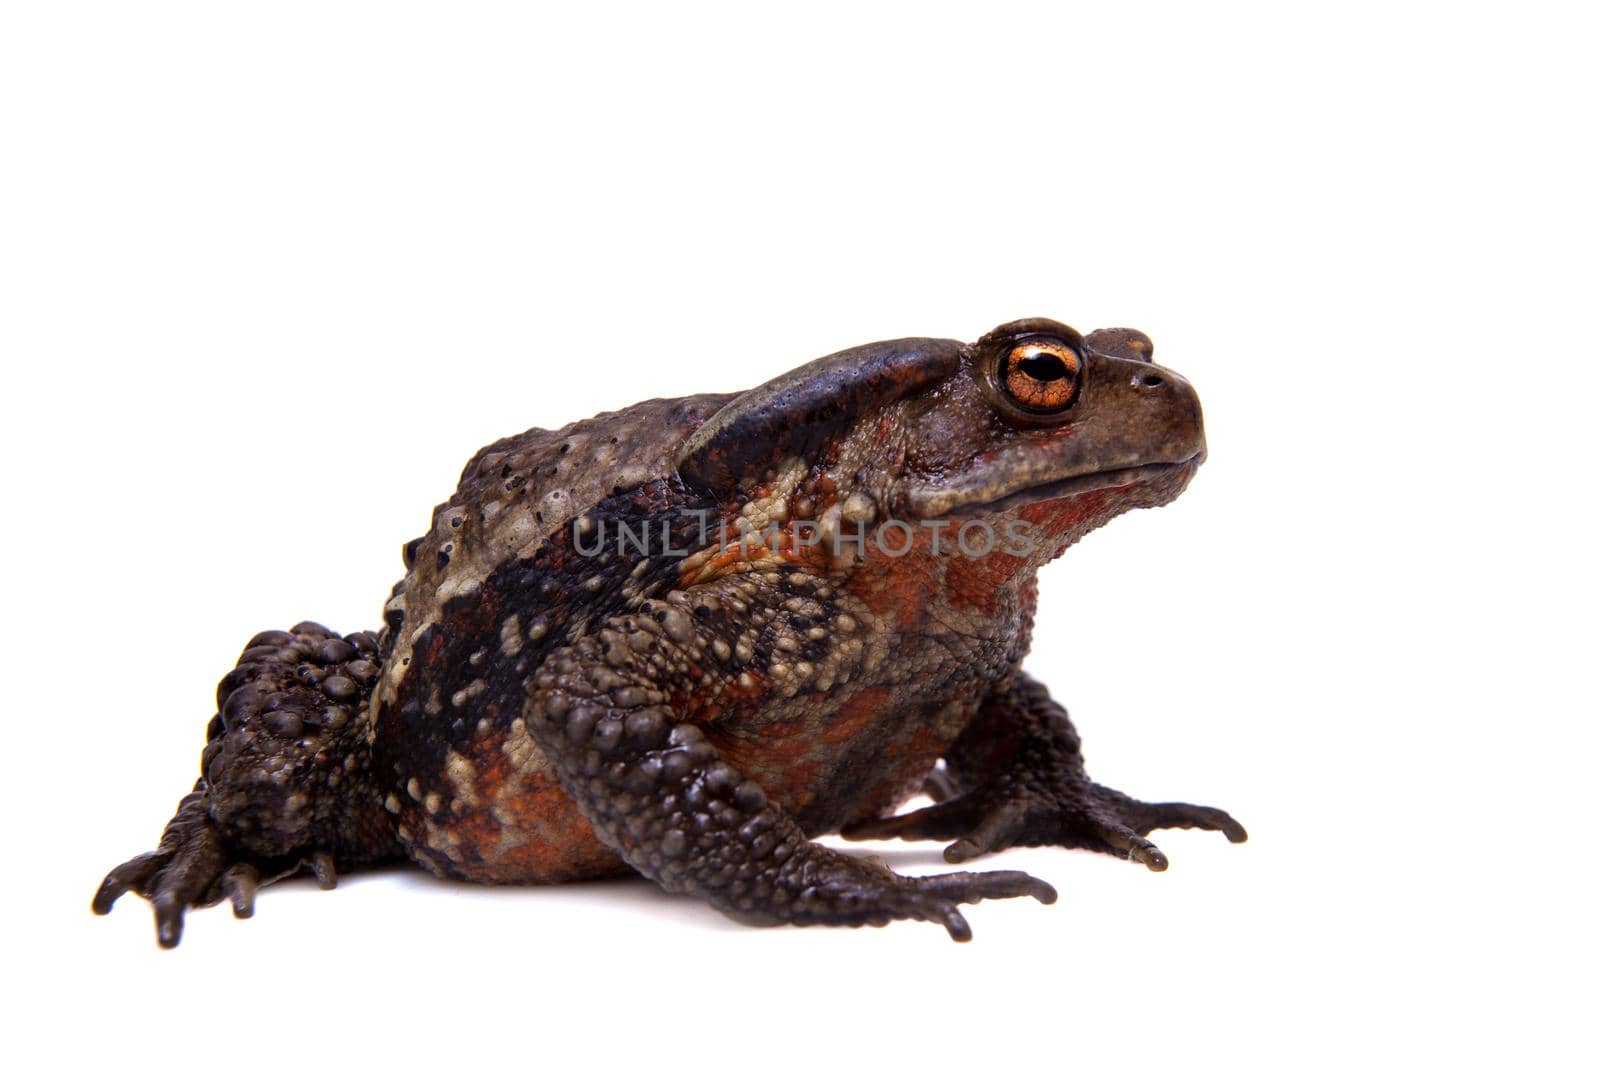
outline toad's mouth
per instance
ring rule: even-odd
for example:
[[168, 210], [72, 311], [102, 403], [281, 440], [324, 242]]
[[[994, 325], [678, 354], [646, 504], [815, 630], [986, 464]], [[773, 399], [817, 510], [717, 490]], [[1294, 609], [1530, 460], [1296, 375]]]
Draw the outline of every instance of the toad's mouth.
[[995, 493], [994, 485], [966, 486], [956, 483], [914, 486], [906, 494], [907, 510], [919, 519], [964, 517], [982, 513], [993, 513], [1033, 503], [1063, 500], [1102, 490], [1123, 489], [1154, 483], [1169, 482], [1179, 491], [1186, 484], [1188, 476], [1206, 459], [1203, 448], [1186, 459], [1174, 462], [1156, 462], [1068, 476], [1025, 486], [1010, 492]]

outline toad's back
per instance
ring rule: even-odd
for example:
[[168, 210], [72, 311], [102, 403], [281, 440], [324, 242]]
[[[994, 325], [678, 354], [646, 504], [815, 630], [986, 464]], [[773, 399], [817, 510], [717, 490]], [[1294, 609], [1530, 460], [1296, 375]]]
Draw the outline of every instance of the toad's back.
[[485, 447], [466, 465], [454, 496], [434, 510], [432, 529], [406, 547], [407, 571], [386, 607], [380, 646], [385, 667], [373, 702], [373, 745], [386, 808], [397, 817], [397, 834], [413, 858], [437, 873], [479, 881], [541, 883], [618, 873], [627, 869], [614, 851], [602, 845], [559, 784], [522, 721], [522, 684], [545, 653], [623, 591], [606, 587], [608, 569], [577, 553], [568, 535], [572, 523], [615, 494], [665, 483], [676, 447], [730, 398], [730, 394], [703, 394], [686, 398], [656, 399], [551, 430], [535, 428]]

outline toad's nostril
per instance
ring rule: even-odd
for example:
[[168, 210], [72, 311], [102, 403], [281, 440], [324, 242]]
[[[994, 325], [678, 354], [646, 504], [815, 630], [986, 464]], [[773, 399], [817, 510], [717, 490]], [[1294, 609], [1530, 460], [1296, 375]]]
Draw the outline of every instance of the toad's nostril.
[[1136, 379], [1138, 385], [1145, 388], [1152, 389], [1163, 387], [1166, 383], [1165, 377], [1157, 373], [1147, 373], [1140, 376]]

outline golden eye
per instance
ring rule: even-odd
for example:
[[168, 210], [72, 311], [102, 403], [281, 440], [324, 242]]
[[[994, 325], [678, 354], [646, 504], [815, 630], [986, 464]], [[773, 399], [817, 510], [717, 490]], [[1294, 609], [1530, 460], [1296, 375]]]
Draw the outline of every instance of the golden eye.
[[1055, 341], [1031, 340], [1016, 344], [1006, 356], [1002, 370], [1002, 384], [1007, 394], [1020, 405], [1033, 411], [1050, 412], [1060, 411], [1070, 405], [1077, 395], [1082, 363], [1080, 355], [1072, 348]]

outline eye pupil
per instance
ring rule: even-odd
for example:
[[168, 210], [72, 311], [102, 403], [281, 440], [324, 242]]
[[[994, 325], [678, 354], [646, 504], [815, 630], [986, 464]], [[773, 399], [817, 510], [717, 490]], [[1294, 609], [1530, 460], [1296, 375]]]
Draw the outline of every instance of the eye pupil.
[[998, 384], [1011, 401], [1032, 413], [1055, 414], [1066, 410], [1076, 399], [1082, 364], [1078, 352], [1064, 344], [1048, 341], [1023, 339], [1012, 347], [1000, 369]]
[[1045, 383], [1058, 381], [1067, 377], [1068, 371], [1064, 361], [1052, 354], [1036, 352], [1026, 356], [1017, 362], [1016, 369], [1034, 380]]

